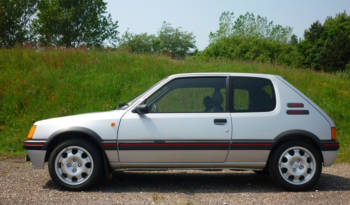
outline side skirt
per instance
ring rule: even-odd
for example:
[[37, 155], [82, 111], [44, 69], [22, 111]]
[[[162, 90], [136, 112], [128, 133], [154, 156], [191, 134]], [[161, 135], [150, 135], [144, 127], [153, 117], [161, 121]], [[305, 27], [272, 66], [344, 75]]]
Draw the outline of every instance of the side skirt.
[[138, 168], [157, 169], [161, 168], [170, 169], [217, 169], [223, 168], [236, 169], [262, 169], [266, 166], [266, 162], [235, 162], [213, 163], [137, 163], [115, 162], [111, 162], [111, 167], [114, 169], [129, 169], [127, 168], [133, 169]]

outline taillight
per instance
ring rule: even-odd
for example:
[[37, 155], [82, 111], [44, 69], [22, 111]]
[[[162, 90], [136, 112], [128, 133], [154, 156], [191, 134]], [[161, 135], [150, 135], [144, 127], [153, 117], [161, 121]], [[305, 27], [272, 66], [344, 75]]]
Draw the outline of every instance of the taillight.
[[290, 108], [303, 108], [304, 106], [304, 104], [302, 103], [289, 103], [286, 105]]
[[331, 127], [331, 138], [332, 140], [336, 140], [336, 127]]

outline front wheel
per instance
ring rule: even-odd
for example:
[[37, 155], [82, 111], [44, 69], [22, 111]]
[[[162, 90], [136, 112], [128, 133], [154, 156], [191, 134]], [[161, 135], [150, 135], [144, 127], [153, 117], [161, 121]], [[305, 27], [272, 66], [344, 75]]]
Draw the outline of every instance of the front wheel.
[[59, 144], [52, 152], [49, 159], [49, 172], [53, 180], [58, 184], [64, 188], [70, 190], [84, 190], [88, 188], [97, 183], [100, 178], [102, 174], [102, 163], [101, 156], [95, 146], [88, 142], [76, 139], [70, 139]]
[[288, 190], [295, 191], [300, 191], [310, 189], [315, 185], [319, 178], [321, 173], [322, 167], [322, 160], [319, 151], [312, 145], [307, 143], [295, 141], [291, 141], [283, 144], [275, 150], [270, 159], [269, 167], [269, 171], [270, 175], [275, 182], [283, 187]]

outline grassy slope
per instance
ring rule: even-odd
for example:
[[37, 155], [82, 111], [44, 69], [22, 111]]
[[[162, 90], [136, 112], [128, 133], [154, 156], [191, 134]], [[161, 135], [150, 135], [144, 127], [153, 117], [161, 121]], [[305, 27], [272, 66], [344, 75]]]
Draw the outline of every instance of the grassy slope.
[[279, 74], [283, 76], [313, 100], [321, 107], [335, 120], [338, 130], [338, 138], [341, 143], [341, 147], [338, 161], [350, 161], [350, 80], [338, 77], [334, 75], [304, 70], [300, 70], [275, 66], [268, 64], [261, 64], [235, 61], [188, 59], [184, 61], [176, 61], [163, 57], [143, 55], [133, 55], [122, 52], [117, 52], [74, 50], [53, 50], [37, 51], [29, 49], [14, 49], [8, 50], [0, 49], [0, 154], [23, 154], [22, 143], [33, 122], [45, 118], [95, 111], [110, 110], [119, 103], [128, 101], [162, 78], [170, 74], [185, 72], [246, 72]]

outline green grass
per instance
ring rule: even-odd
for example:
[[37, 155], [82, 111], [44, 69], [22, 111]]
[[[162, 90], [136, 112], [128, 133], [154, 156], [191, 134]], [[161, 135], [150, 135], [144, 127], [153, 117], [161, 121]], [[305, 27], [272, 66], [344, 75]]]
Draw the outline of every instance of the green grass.
[[183, 61], [177, 61], [164, 57], [145, 55], [134, 55], [124, 52], [94, 50], [90, 51], [79, 49], [49, 49], [39, 50], [15, 48], [17, 49], [0, 49], [0, 153], [10, 155], [23, 154], [22, 143], [33, 122], [38, 120], [52, 117], [96, 111], [101, 111], [113, 109], [121, 102], [128, 101], [161, 79], [170, 74], [188, 72], [246, 72], [278, 74], [283, 76], [289, 81], [313, 100], [328, 113], [337, 124], [338, 138], [341, 144], [338, 161], [345, 161], [350, 162], [350, 79], [343, 75], [339, 75], [316, 72], [309, 70], [296, 69], [272, 65], [249, 62], [193, 58], [189, 58]]

